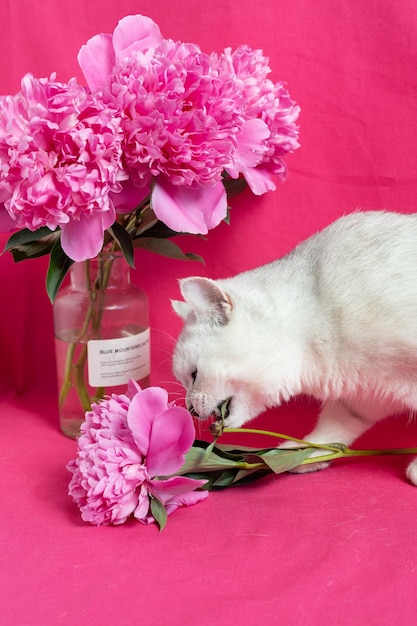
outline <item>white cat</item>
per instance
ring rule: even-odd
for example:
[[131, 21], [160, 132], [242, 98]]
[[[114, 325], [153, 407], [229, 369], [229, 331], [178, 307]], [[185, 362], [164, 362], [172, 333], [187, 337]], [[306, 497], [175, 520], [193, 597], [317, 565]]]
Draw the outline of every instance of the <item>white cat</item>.
[[[173, 302], [174, 310], [186, 320], [174, 353], [174, 374], [186, 389], [187, 406], [192, 407], [202, 420], [218, 413], [218, 407], [230, 397], [226, 426], [239, 427], [263, 411], [299, 394], [307, 394], [324, 402], [316, 428], [305, 439], [315, 443], [338, 442], [349, 445], [372, 425], [388, 415], [406, 410], [417, 411], [417, 216], [382, 212], [356, 212], [344, 217], [299, 245], [288, 255], [274, 262], [230, 278], [215, 281], [200, 277], [191, 277], [179, 281], [184, 302]], [[417, 458], [408, 467], [407, 476], [417, 486]], [[300, 471], [323, 468], [327, 463], [303, 466]]]

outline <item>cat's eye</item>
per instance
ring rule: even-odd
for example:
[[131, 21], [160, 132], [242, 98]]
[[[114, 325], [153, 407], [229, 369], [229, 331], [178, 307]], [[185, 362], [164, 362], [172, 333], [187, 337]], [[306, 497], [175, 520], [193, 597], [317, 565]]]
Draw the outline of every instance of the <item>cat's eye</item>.
[[196, 369], [191, 372], [191, 377], [193, 381], [193, 383], [195, 382], [197, 375], [197, 369]]

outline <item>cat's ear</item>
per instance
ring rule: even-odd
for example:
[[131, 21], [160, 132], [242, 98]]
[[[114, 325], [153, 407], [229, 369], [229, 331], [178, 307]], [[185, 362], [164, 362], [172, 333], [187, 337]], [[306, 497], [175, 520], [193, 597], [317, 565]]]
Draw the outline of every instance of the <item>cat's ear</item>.
[[180, 280], [180, 289], [185, 301], [194, 313], [198, 319], [216, 325], [226, 325], [230, 319], [233, 307], [233, 303], [228, 293], [223, 290], [216, 282], [210, 279], [201, 277], [191, 277]]
[[175, 300], [171, 300], [171, 304], [174, 311], [178, 316], [184, 320], [186, 320], [188, 316], [191, 312], [191, 307], [186, 302]]

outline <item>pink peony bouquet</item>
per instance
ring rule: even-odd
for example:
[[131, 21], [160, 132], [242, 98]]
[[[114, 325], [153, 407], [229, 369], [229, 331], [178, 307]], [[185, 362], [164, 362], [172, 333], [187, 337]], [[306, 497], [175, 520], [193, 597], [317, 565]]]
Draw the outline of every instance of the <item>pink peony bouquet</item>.
[[221, 53], [206, 54], [196, 45], [163, 38], [156, 23], [141, 14], [122, 18], [112, 34], [97, 34], [81, 47], [78, 59], [88, 87], [82, 87], [73, 78], [67, 83], [57, 82], [55, 75], [39, 79], [29, 74], [23, 77], [19, 94], [0, 97], [0, 231], [16, 231], [5, 245], [17, 261], [50, 253], [47, 286], [52, 301], [71, 263], [92, 258], [107, 246], [122, 249], [128, 262], [133, 265], [133, 247], [144, 245], [162, 253], [177, 257], [182, 254], [174, 243], [167, 247], [166, 240], [179, 233], [205, 234], [228, 217], [228, 197], [248, 186], [257, 196], [275, 189], [275, 181], [286, 178], [285, 156], [298, 147], [298, 107], [291, 99], [284, 85], [270, 81], [268, 60], [261, 51], [242, 46], [236, 50], [226, 49]]

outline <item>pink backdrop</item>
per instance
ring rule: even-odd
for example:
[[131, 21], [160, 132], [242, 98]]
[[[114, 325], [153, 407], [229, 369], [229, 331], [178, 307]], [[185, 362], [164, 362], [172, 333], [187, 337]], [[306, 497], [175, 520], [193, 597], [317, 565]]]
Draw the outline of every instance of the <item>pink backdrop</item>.
[[[389, 624], [395, 610], [398, 623], [411, 624], [416, 610], [416, 493], [402, 478], [404, 460], [393, 459], [340, 465], [326, 473], [303, 477], [286, 476], [257, 487], [211, 495], [205, 503], [174, 515], [163, 535], [134, 523], [118, 529], [94, 529], [83, 525], [66, 495], [66, 464], [76, 448], [58, 432], [51, 307], [44, 288], [45, 258], [15, 265], [9, 255], [0, 258], [0, 376], [2, 439], [6, 436], [2, 496], [7, 513], [1, 538], [11, 551], [0, 572], [0, 596], [22, 599], [6, 603], [3, 624], [131, 624], [181, 624], [192, 618], [195, 624], [269, 623], [316, 624], [325, 612], [332, 624]], [[2, 0], [0, 7], [1, 93], [15, 93], [25, 72], [44, 77], [55, 71], [59, 80], [82, 76], [75, 60], [79, 47], [93, 34], [112, 31], [118, 20], [129, 13], [143, 13], [157, 21], [165, 37], [198, 43], [207, 52], [245, 43], [268, 54], [274, 80], [286, 80], [291, 95], [300, 105], [301, 148], [287, 159], [290, 178], [275, 191], [259, 199], [246, 192], [232, 202], [231, 225], [222, 224], [204, 240], [182, 237], [183, 249], [201, 254], [207, 263], [172, 261], [138, 251], [134, 280], [148, 292], [151, 305], [153, 382], [174, 390], [170, 354], [181, 324], [170, 310], [170, 298], [178, 297], [177, 279], [194, 273], [222, 278], [274, 259], [339, 216], [359, 208], [413, 212], [416, 198], [417, 7], [415, 0], [265, 0], [261, 3], [244, 0], [120, 0], [116, 3], [99, 0]], [[297, 400], [258, 419], [258, 424], [301, 436], [316, 410]], [[401, 423], [390, 421], [367, 436], [368, 445], [414, 444], [416, 431], [411, 426], [404, 436]], [[99, 577], [103, 596], [88, 582]], [[144, 581], [128, 576], [145, 568]]]

